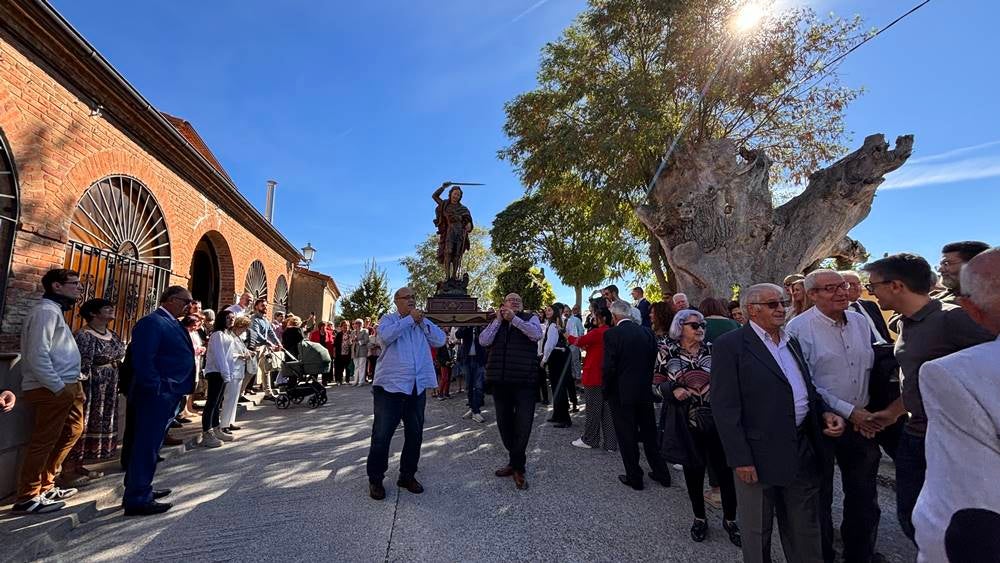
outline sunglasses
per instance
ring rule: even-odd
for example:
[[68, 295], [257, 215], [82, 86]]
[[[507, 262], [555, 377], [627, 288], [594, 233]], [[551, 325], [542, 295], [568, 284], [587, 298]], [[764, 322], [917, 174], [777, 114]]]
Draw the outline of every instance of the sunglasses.
[[749, 303], [753, 305], [765, 306], [772, 310], [776, 309], [780, 306], [785, 308], [790, 307], [791, 301], [786, 299], [787, 300], [760, 302]]
[[701, 329], [703, 330], [707, 328], [707, 323], [703, 322], [685, 322], [682, 326], [688, 326], [695, 330]]

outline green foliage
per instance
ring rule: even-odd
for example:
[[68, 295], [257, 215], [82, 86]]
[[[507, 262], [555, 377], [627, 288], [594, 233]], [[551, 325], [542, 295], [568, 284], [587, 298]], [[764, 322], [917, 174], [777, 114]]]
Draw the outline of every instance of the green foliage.
[[569, 175], [600, 191], [609, 202], [641, 200], [663, 154], [684, 126], [685, 116], [690, 115], [682, 142], [694, 144], [717, 138], [733, 138], [739, 147], [763, 150], [777, 163], [775, 177], [784, 182], [802, 181], [822, 163], [843, 153], [843, 110], [860, 92], [841, 86], [835, 70], [819, 84], [805, 78], [861, 38], [860, 19], [819, 18], [810, 9], [792, 9], [769, 15], [756, 30], [741, 35], [733, 29], [732, 19], [744, 0], [591, 0], [589, 8], [554, 42], [543, 47], [537, 89], [518, 96], [504, 106], [508, 118], [503, 129], [512, 142], [498, 156], [514, 164], [527, 188], [543, 190]]
[[345, 298], [341, 300], [340, 311], [343, 318], [351, 320], [361, 318], [367, 318], [378, 319], [389, 311], [391, 300], [386, 273], [384, 269], [378, 269], [374, 259], [367, 264], [357, 287]]
[[524, 310], [536, 311], [554, 302], [556, 298], [551, 283], [545, 278], [544, 274], [539, 268], [532, 266], [530, 262], [522, 259], [513, 261], [505, 266], [500, 272], [490, 295], [494, 306], [499, 306], [508, 293], [517, 293], [522, 297]]
[[[468, 288], [470, 295], [478, 297], [481, 307], [488, 305], [490, 293], [500, 269], [499, 261], [490, 248], [487, 238], [490, 234], [484, 229], [476, 226], [470, 235], [470, 247], [463, 257], [463, 269], [469, 274], [470, 280]], [[414, 255], [403, 258], [399, 261], [408, 271], [408, 286], [414, 291], [419, 307], [425, 307], [427, 297], [432, 296], [436, 293], [437, 283], [445, 279], [445, 273], [442, 266], [437, 261], [438, 234], [432, 234], [416, 246]]]

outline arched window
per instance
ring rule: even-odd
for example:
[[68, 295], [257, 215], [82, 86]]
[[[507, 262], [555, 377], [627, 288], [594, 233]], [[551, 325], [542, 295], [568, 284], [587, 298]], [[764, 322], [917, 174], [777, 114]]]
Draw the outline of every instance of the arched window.
[[284, 275], [280, 275], [277, 279], [274, 298], [273, 307], [274, 311], [283, 313], [287, 312], [288, 300], [288, 285]]
[[[82, 196], [72, 216], [65, 267], [78, 271], [81, 276], [83, 295], [80, 304], [91, 298], [105, 298], [116, 305], [116, 321], [112, 326], [123, 339], [128, 339], [134, 322], [154, 309], [159, 295], [169, 283], [171, 253], [167, 226], [160, 207], [151, 193], [140, 181], [128, 176], [116, 175], [104, 178], [90, 186]], [[68, 315], [72, 327], [77, 328], [82, 322], [75, 310]]]
[[10, 273], [16, 228], [19, 218], [19, 205], [17, 176], [12, 155], [2, 131], [0, 131], [0, 273], [2, 277], [0, 284], [0, 316], [2, 316], [4, 308], [6, 287], [10, 277]]
[[258, 260], [254, 260], [251, 264], [246, 275], [244, 291], [250, 293], [253, 297], [254, 301], [261, 298], [266, 300], [268, 296], [268, 287], [265, 269], [262, 263]]

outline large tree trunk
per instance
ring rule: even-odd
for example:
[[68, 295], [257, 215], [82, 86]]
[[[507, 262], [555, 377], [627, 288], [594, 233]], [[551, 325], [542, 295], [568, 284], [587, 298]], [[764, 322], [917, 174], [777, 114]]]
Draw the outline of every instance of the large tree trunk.
[[743, 287], [762, 282], [780, 283], [784, 276], [801, 271], [816, 260], [831, 256], [850, 230], [868, 215], [877, 188], [884, 180], [884, 175], [899, 168], [911, 154], [913, 135], [897, 137], [895, 150], [890, 150], [881, 133], [866, 138], [862, 147], [830, 166], [812, 174], [804, 192], [777, 208], [773, 208], [769, 180], [770, 159], [757, 152], [743, 151], [741, 161], [731, 140], [712, 141], [681, 151], [658, 178], [647, 205], [641, 205], [636, 210], [639, 217], [658, 239], [678, 287], [695, 304], [705, 297], [729, 297], [733, 283]]

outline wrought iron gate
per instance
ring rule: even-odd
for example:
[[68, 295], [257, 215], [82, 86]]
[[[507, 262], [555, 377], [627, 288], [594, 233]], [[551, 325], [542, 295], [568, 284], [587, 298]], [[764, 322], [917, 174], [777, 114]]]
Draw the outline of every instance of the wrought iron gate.
[[170, 273], [168, 269], [119, 254], [71, 240], [67, 245], [65, 267], [77, 271], [80, 275], [82, 296], [77, 306], [68, 315], [67, 319], [74, 331], [85, 323], [79, 313], [79, 305], [91, 298], [105, 298], [116, 305], [116, 318], [110, 326], [124, 341], [130, 340], [131, 331], [136, 321], [156, 308], [159, 296], [168, 286]]

